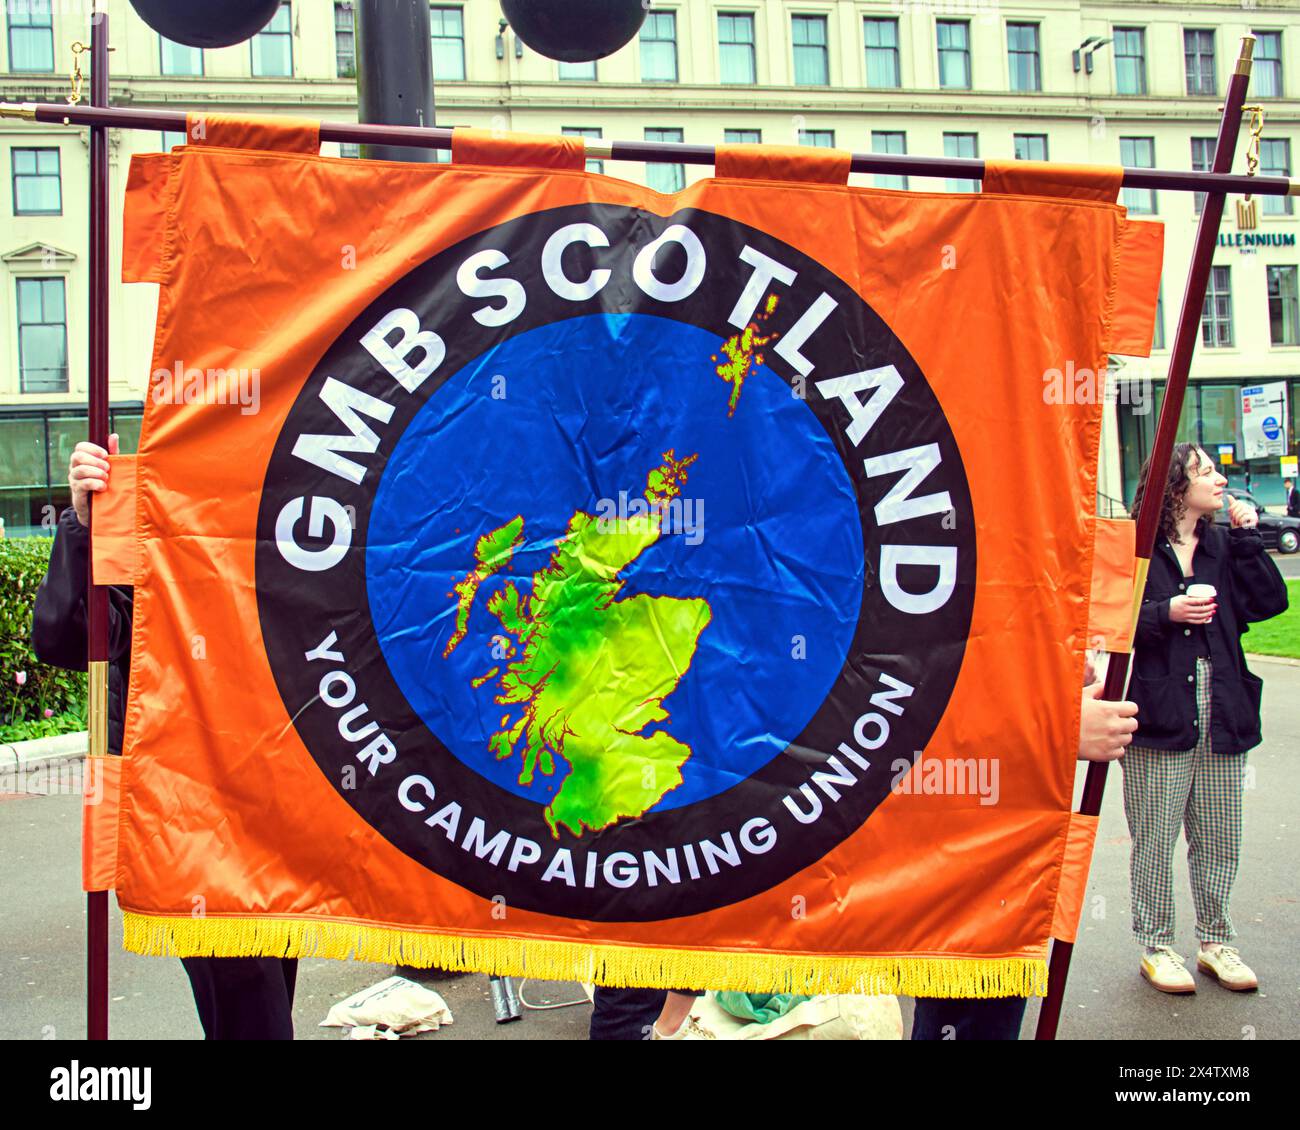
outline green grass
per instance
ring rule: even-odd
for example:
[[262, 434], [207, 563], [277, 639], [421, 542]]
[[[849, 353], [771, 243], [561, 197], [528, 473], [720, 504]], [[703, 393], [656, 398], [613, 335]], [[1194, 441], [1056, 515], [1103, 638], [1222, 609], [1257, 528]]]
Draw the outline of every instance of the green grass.
[[1243, 640], [1243, 647], [1247, 652], [1300, 659], [1300, 579], [1287, 579], [1289, 598], [1289, 609], [1280, 615], [1264, 622], [1252, 625]]

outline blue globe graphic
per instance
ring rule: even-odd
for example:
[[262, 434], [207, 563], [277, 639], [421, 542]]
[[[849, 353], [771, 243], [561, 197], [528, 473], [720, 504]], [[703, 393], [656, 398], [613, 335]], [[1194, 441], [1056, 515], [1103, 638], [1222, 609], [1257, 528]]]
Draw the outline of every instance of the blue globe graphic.
[[[472, 679], [505, 662], [491, 655], [502, 625], [485, 607], [490, 594], [510, 580], [527, 596], [534, 573], [546, 565], [574, 513], [638, 497], [668, 449], [679, 459], [696, 455], [682, 492], [686, 521], [669, 529], [624, 570], [621, 600], [638, 594], [708, 600], [713, 615], [679, 684], [662, 702], [670, 717], [646, 730], [663, 729], [690, 748], [681, 786], [665, 794], [650, 811], [682, 807], [726, 791], [785, 750], [820, 706], [844, 664], [861, 610], [865, 553], [855, 492], [828, 434], [787, 383], [762, 365], [752, 368], [732, 417], [727, 414], [731, 386], [714, 372], [721, 342], [717, 334], [683, 322], [644, 314], [577, 316], [515, 335], [452, 374], [419, 411], [394, 448], [378, 485], [367, 534], [366, 581], [372, 621], [386, 662], [412, 709], [460, 762], [504, 789], [545, 807], [559, 789], [569, 766], [557, 757], [554, 774], [521, 785], [519, 756], [498, 760], [487, 746], [505, 711], [494, 699], [496, 680], [475, 688]], [[507, 569], [489, 579], [478, 592], [463, 640], [445, 659], [443, 653], [454, 630], [457, 600], [451, 586], [474, 567], [477, 539], [522, 515], [524, 542]]]

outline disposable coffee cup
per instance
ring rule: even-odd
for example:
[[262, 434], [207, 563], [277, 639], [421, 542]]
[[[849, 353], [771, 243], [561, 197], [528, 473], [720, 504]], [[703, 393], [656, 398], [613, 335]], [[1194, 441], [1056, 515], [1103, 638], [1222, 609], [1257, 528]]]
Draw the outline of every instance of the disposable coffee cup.
[[1192, 598], [1200, 600], [1214, 600], [1216, 596], [1216, 590], [1213, 585], [1197, 583], [1188, 587], [1186, 591], [1186, 595]]

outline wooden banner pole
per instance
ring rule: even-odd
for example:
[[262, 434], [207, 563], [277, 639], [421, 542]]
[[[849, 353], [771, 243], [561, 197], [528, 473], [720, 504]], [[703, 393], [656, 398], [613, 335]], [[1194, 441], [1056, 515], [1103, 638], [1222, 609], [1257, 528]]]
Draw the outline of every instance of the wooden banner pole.
[[[108, 397], [109, 203], [108, 127], [102, 124], [90, 126], [89, 313], [88, 432], [90, 441], [107, 449], [109, 429]], [[108, 587], [93, 584], [93, 568], [88, 563], [87, 592], [88, 647], [87, 651], [89, 755], [107, 756], [108, 608]], [[87, 1032], [90, 1040], [108, 1039], [108, 891], [91, 891], [87, 893]], [[106, 8], [99, 4], [92, 12], [90, 91], [93, 106], [108, 106], [108, 20]], [[94, 494], [89, 496], [91, 531], [93, 535]]]
[[[1153, 488], [1145, 493], [1144, 504], [1136, 515], [1137, 584], [1144, 585], [1148, 564], [1153, 553], [1167, 475], [1201, 321], [1203, 307], [1225, 201], [1224, 192], [1210, 191], [1206, 196], [1197, 232], [1169, 368], [1166, 388], [1151, 453], [1149, 478]], [[1221, 117], [1212, 169], [1213, 173], [1229, 173], [1235, 155], [1248, 85], [1255, 38], [1250, 35], [1243, 37]], [[1048, 993], [1041, 1008], [1035, 1038], [1041, 1040], [1055, 1039], [1074, 945], [1054, 939], [1049, 963]], [[1106, 761], [1089, 764], [1079, 814], [1099, 816], [1108, 768]], [[1123, 698], [1132, 653], [1116, 654], [1110, 656], [1101, 698], [1115, 701]]]

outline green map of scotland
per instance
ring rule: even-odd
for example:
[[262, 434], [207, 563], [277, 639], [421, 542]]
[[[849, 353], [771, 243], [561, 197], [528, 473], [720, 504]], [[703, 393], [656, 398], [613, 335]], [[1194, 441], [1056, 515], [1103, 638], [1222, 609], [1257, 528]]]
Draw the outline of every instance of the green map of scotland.
[[[509, 581], [486, 601], [508, 642], [505, 668], [494, 667], [472, 681], [477, 688], [495, 681], [495, 701], [504, 707], [523, 706], [517, 721], [505, 714], [487, 746], [499, 760], [520, 756], [519, 783], [530, 785], [536, 773], [554, 774], [557, 755], [571, 767], [544, 814], [553, 836], [562, 825], [576, 836], [643, 813], [682, 781], [681, 767], [693, 751], [663, 729], [645, 735], [647, 726], [670, 720], [663, 702], [689, 670], [700, 636], [713, 617], [707, 600], [642, 594], [619, 599], [625, 583], [621, 572], [661, 538], [666, 503], [679, 496], [695, 454], [678, 461], [670, 449], [648, 474], [644, 493], [650, 512], [643, 516], [601, 519], [580, 510], [573, 514], [547, 565], [532, 576], [531, 595], [524, 596]], [[455, 629], [442, 655], [449, 656], [465, 637], [472, 607], [484, 581], [509, 566], [524, 537], [524, 517], [520, 516], [481, 536], [476, 544], [474, 568], [454, 587], [458, 599]]]

